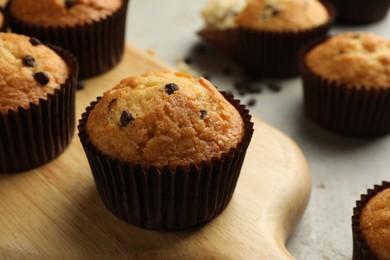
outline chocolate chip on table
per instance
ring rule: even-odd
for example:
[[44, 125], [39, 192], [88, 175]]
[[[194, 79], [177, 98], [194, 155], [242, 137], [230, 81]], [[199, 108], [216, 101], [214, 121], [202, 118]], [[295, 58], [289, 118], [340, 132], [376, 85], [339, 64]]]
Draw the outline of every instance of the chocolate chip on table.
[[277, 92], [281, 90], [282, 86], [274, 82], [269, 82], [267, 85], [269, 89], [273, 90], [273, 91]]
[[120, 119], [120, 127], [125, 127], [134, 120], [134, 119], [130, 112], [126, 110], [122, 112]]
[[116, 97], [115, 99], [111, 100], [108, 105], [107, 110], [107, 112], [110, 112], [111, 109], [113, 104], [117, 101]]
[[222, 73], [226, 75], [231, 75], [233, 73], [233, 69], [229, 67], [226, 67], [222, 69]]
[[85, 85], [84, 82], [80, 81], [78, 81], [77, 84], [76, 89], [79, 90], [80, 90], [84, 89]]
[[25, 55], [22, 60], [24, 65], [28, 67], [35, 67], [35, 59], [30, 55]]
[[239, 93], [240, 95], [249, 94], [261, 93], [261, 86], [259, 83], [248, 80], [242, 80], [234, 83], [235, 90], [236, 89]]
[[199, 44], [196, 46], [196, 50], [198, 53], [202, 53], [203, 54], [208, 52], [208, 48], [204, 45], [203, 44]]
[[48, 84], [50, 80], [48, 75], [44, 72], [38, 72], [33, 75], [35, 80], [39, 83], [39, 84], [44, 85]]
[[203, 119], [207, 116], [207, 111], [205, 110], [201, 110], [200, 113], [201, 114], [200, 118]]
[[184, 60], [185, 63], [189, 65], [193, 63], [193, 59], [190, 57], [185, 57]]
[[202, 77], [208, 80], [212, 79], [211, 78], [211, 76], [207, 74], [204, 74]]
[[30, 37], [30, 40], [29, 38], [30, 43], [34, 46], [41, 45], [42, 43], [40, 40], [34, 37]]
[[179, 88], [176, 84], [172, 83], [167, 84], [164, 88], [166, 93], [169, 95], [173, 94], [174, 92], [179, 90]]
[[251, 107], [255, 105], [256, 104], [256, 100], [254, 99], [250, 99], [247, 104], [248, 104], [249, 107]]
[[73, 7], [75, 3], [75, 1], [73, 0], [65, 0], [64, 4], [67, 9], [69, 9]]

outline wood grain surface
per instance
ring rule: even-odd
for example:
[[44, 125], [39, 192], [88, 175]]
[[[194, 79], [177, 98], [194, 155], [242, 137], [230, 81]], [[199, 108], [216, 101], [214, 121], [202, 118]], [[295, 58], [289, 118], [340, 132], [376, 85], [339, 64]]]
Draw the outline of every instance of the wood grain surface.
[[[76, 133], [71, 144], [61, 156], [46, 165], [27, 172], [0, 176], [0, 258], [51, 259], [55, 258], [78, 259], [111, 259], [115, 258], [164, 259], [289, 259], [293, 258], [285, 248], [285, 241], [302, 215], [309, 199], [311, 184], [311, 178], [305, 158], [296, 144], [283, 134], [254, 117], [255, 130], [235, 193], [232, 200], [224, 212], [214, 220], [198, 228], [177, 232], [162, 232], [150, 231], [131, 226], [119, 220], [108, 212], [101, 202], [95, 187], [88, 163]], [[85, 81], [87, 87], [77, 93], [77, 119], [88, 104], [124, 77], [150, 70], [170, 69], [157, 59], [128, 45], [123, 60], [115, 69], [101, 76]]]

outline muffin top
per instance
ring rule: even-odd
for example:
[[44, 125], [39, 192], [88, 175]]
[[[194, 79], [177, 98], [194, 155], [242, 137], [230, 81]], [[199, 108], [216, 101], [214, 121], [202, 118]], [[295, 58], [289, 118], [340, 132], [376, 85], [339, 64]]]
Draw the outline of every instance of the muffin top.
[[12, 0], [10, 6], [10, 14], [28, 24], [43, 26], [73, 26], [77, 24], [84, 24], [99, 20], [109, 15], [118, 10], [122, 3], [122, 0], [42, 0], [38, 1], [34, 0]]
[[87, 120], [86, 131], [92, 144], [100, 151], [111, 158], [124, 162], [149, 166], [153, 165], [161, 169], [168, 164], [172, 169], [179, 165], [187, 167], [192, 163], [198, 164], [202, 161], [210, 161], [212, 157], [219, 157], [224, 153], [237, 146], [244, 134], [244, 123], [239, 113], [220, 93], [210, 82], [203, 78], [196, 79], [187, 74], [167, 72], [149, 72], [144, 74], [124, 79], [112, 89], [107, 91], [91, 112]]
[[218, 0], [210, 0], [202, 11], [202, 15], [205, 21], [207, 28], [214, 28], [223, 29], [239, 27], [244, 28], [248, 28], [256, 30], [276, 32], [283, 32], [287, 31], [291, 32], [300, 31], [313, 28], [325, 24], [329, 19], [329, 14], [325, 7], [317, 0], [242, 0], [238, 1], [232, 0], [228, 1]]
[[378, 260], [385, 259], [390, 259], [390, 187], [376, 194], [373, 198], [372, 197], [362, 210], [360, 220], [360, 226], [361, 230], [366, 242], [369, 246], [372, 251], [376, 254]]
[[324, 24], [329, 20], [329, 14], [325, 7], [317, 0], [248, 0], [248, 3], [245, 9], [237, 16], [236, 20], [237, 26], [252, 29], [266, 31], [278, 32], [293, 31], [293, 32], [311, 29]]
[[357, 87], [384, 88], [390, 87], [390, 41], [374, 34], [370, 33], [360, 33], [350, 32], [334, 36], [323, 43], [313, 48], [305, 57], [306, 63], [313, 72], [327, 79], [335, 81], [340, 84]]
[[247, 0], [208, 0], [205, 5], [201, 10], [201, 14], [205, 22], [207, 27], [211, 29], [224, 29], [231, 28], [236, 26], [236, 20], [235, 22], [236, 17], [245, 7], [247, 3]]
[[47, 95], [51, 94], [63, 84], [68, 76], [68, 68], [65, 62], [53, 51], [49, 48], [41, 44], [38, 40], [21, 35], [10, 33], [0, 33], [0, 112], [4, 114], [10, 109], [16, 111], [18, 107], [28, 108], [30, 103], [38, 104], [40, 99], [46, 99]]

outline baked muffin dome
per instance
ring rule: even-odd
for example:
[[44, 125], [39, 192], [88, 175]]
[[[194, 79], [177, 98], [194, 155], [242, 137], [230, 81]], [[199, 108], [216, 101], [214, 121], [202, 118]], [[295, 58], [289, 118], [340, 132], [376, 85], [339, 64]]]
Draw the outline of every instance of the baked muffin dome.
[[278, 32], [289, 31], [300, 31], [317, 27], [326, 23], [329, 19], [329, 14], [325, 7], [317, 0], [249, 0], [245, 9], [237, 16], [236, 21], [237, 26], [245, 28], [249, 28], [257, 30]]
[[305, 59], [308, 66], [311, 70], [322, 77], [336, 82], [340, 84], [345, 84], [357, 87], [361, 86], [368, 87], [390, 87], [390, 41], [377, 35], [370, 33], [361, 33], [350, 32], [337, 35], [332, 37], [323, 43], [315, 47], [307, 54]]
[[235, 147], [242, 139], [244, 132], [244, 123], [239, 113], [219, 92], [210, 82], [203, 78], [196, 79], [189, 75], [181, 73], [163, 72], [150, 72], [137, 76], [133, 76], [125, 79], [112, 89], [104, 93], [102, 98], [90, 113], [86, 126], [86, 130], [93, 145], [100, 151], [111, 158], [124, 162], [130, 161], [134, 164], [153, 165], [160, 169], [167, 165], [173, 168], [179, 165], [188, 166], [192, 163], [198, 164], [202, 161], [209, 161], [214, 157], [220, 158], [221, 154]]
[[60, 88], [69, 75], [67, 66], [64, 60], [52, 50], [41, 44], [34, 38], [30, 38], [26, 36], [10, 33], [0, 33], [0, 112], [4, 114], [10, 110], [17, 110], [18, 107], [28, 108], [31, 103], [38, 104], [39, 99], [46, 99], [48, 94], [53, 94], [55, 90]]
[[73, 26], [77, 24], [83, 24], [98, 20], [107, 16], [119, 9], [122, 3], [122, 0], [74, 0], [71, 1], [67, 0], [42, 0], [38, 1], [30, 0], [11, 0], [9, 9], [11, 14], [22, 21], [32, 25], [49, 26]]
[[390, 188], [388, 188], [383, 190], [377, 194], [372, 198], [367, 203], [362, 210], [360, 218], [360, 228], [366, 242], [370, 248], [376, 255], [378, 260], [390, 259]]

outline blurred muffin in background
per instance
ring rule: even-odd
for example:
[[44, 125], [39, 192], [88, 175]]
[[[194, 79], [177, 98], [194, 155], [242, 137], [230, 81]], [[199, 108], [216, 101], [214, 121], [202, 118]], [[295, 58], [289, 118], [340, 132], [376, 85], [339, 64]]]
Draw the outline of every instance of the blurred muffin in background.
[[29, 0], [12, 0], [8, 3], [7, 8], [10, 18], [10, 23], [11, 29], [15, 32], [35, 37], [44, 42], [48, 42], [62, 47], [70, 51], [76, 55], [80, 64], [80, 78], [87, 78], [98, 75], [114, 67], [121, 60], [124, 50], [125, 25], [128, 0], [112, 0], [108, 1], [98, 0], [76, 0], [72, 1], [64, 0], [59, 1], [53, 0], [43, 0], [39, 1]]
[[308, 116], [314, 121], [325, 128], [335, 132], [347, 135], [364, 136], [372, 136], [385, 134], [390, 131], [390, 105], [388, 101], [390, 97], [390, 41], [380, 36], [370, 33], [349, 32], [314, 41], [306, 46], [300, 54], [301, 75], [303, 80], [304, 98], [305, 109]]
[[334, 11], [331, 5], [323, 1], [311, 0], [261, 0], [233, 1], [209, 0], [201, 12], [205, 22], [205, 27], [198, 33], [203, 39], [243, 66], [265, 76], [284, 77], [298, 76], [298, 51], [305, 43], [314, 38], [327, 35], [329, 28], [333, 21]]
[[374, 259], [379, 260], [385, 260], [390, 259], [390, 183], [385, 181], [380, 185], [375, 185], [373, 189], [369, 189], [366, 194], [362, 195], [360, 200], [356, 202], [356, 206], [353, 211], [352, 221], [353, 243], [353, 260], [370, 260]]
[[375, 22], [385, 18], [387, 14], [390, 7], [390, 0], [378, 0], [374, 1], [364, 0], [328, 0], [335, 5], [337, 12], [337, 21], [339, 22], [351, 24], [365, 24]]

